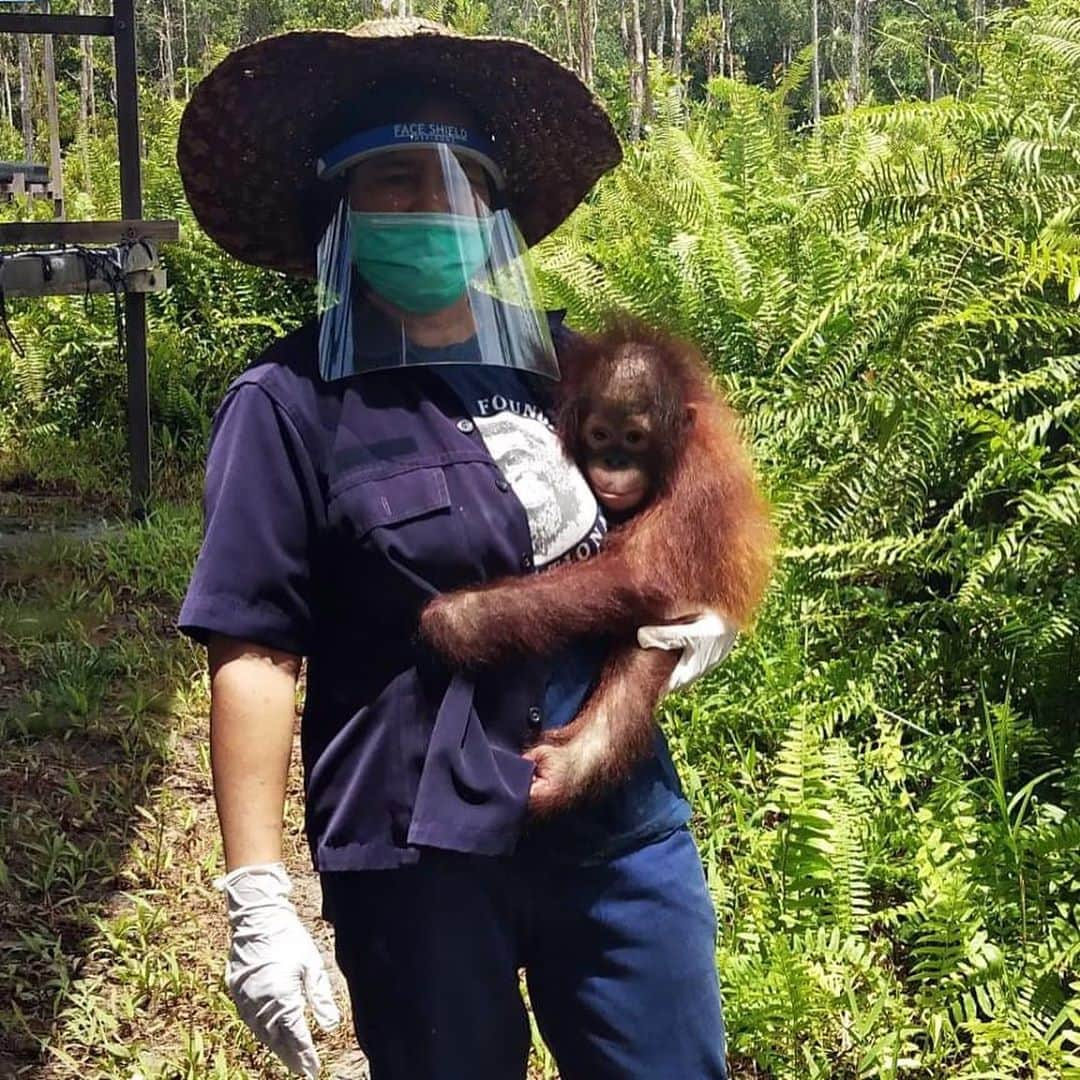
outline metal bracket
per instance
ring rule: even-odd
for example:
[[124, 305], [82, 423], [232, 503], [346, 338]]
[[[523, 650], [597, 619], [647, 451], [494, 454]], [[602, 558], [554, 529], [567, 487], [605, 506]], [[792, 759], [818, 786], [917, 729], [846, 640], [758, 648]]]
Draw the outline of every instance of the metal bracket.
[[0, 286], [5, 296], [77, 295], [112, 292], [117, 281], [121, 284], [121, 291], [134, 294], [163, 291], [167, 284], [166, 273], [160, 262], [155, 243], [143, 241], [136, 244], [89, 251], [85, 254], [76, 249], [62, 249], [40, 252], [21, 252], [5, 255], [0, 260]]

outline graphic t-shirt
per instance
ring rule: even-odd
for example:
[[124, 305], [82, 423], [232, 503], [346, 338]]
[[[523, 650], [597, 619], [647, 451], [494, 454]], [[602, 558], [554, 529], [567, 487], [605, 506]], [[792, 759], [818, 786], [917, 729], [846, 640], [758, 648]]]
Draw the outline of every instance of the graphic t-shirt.
[[[572, 560], [587, 559], [598, 552], [607, 529], [600, 506], [581, 473], [565, 454], [533, 378], [511, 369], [464, 365], [441, 365], [434, 368], [458, 396], [489, 451], [526, 512], [533, 544], [533, 562], [538, 571]], [[603, 798], [541, 825], [532, 826], [523, 842], [580, 861], [603, 860], [676, 829], [689, 820], [689, 811], [663, 735], [657, 734], [655, 755], [640, 765], [628, 782]], [[561, 727], [576, 716], [596, 682], [611, 644], [600, 636], [577, 641], [554, 657], [543, 705], [543, 728]]]
[[598, 552], [606, 527], [598, 502], [581, 473], [566, 457], [559, 439], [526, 376], [512, 370], [451, 365], [438, 369], [462, 400], [486, 446], [526, 512], [532, 539], [534, 565], [537, 570], [566, 561], [586, 558]]

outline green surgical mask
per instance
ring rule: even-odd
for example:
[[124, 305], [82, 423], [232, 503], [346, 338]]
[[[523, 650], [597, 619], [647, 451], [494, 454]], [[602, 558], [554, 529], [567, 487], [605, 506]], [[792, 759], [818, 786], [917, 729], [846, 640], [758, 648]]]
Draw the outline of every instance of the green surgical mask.
[[450, 306], [464, 294], [472, 278], [488, 258], [491, 234], [491, 219], [441, 213], [384, 213], [349, 210], [352, 259], [359, 273], [373, 291], [403, 311], [418, 314], [427, 314]]

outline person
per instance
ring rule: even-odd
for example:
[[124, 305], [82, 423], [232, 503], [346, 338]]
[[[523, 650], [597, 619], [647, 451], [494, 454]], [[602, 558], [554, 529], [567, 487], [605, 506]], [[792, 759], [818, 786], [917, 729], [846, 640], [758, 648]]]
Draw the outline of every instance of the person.
[[[523, 41], [465, 36], [415, 18], [368, 22], [348, 32], [306, 31], [275, 36], [233, 52], [198, 85], [183, 116], [177, 157], [191, 207], [208, 235], [246, 262], [317, 280], [318, 318], [275, 343], [231, 385], [215, 417], [206, 469], [204, 539], [178, 623], [208, 648], [211, 677], [211, 761], [227, 871], [222, 879], [232, 931], [225, 979], [242, 1018], [291, 1070], [313, 1078], [320, 1070], [304, 1002], [324, 1029], [340, 1019], [320, 955], [293, 908], [281, 854], [283, 804], [301, 660], [308, 664], [301, 732], [307, 833], [353, 1009], [355, 1032], [376, 1080], [510, 1080], [524, 1077], [531, 1035], [518, 980], [523, 966], [536, 1019], [564, 1078], [724, 1078], [725, 1038], [715, 959], [715, 917], [688, 824], [689, 811], [663, 740], [627, 783], [598, 801], [540, 824], [526, 821], [532, 766], [521, 754], [535, 732], [573, 719], [601, 668], [606, 642], [585, 640], [552, 661], [530, 656], [488, 672], [450, 671], [416, 639], [417, 614], [436, 592], [595, 553], [606, 528], [589, 486], [560, 451], [546, 409], [560, 345], [571, 331], [538, 304], [527, 249], [561, 223], [621, 153], [609, 119], [575, 75]], [[727, 643], [706, 621], [704, 628], [653, 628], [654, 645], [685, 649], [681, 665], [692, 677]]]

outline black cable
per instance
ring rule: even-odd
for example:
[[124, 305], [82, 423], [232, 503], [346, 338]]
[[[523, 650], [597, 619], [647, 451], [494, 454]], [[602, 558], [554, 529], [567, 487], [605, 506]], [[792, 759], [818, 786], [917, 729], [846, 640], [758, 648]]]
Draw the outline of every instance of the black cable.
[[7, 312], [6, 295], [3, 285], [3, 265], [8, 256], [0, 251], [0, 324], [14, 352], [21, 358], [25, 358], [25, 352], [15, 335], [10, 325]]
[[[123, 241], [116, 247], [103, 250], [97, 250], [78, 245], [70, 245], [82, 262], [85, 277], [84, 308], [87, 317], [92, 316], [92, 301], [91, 282], [96, 279], [102, 280], [113, 294], [114, 318], [119, 362], [124, 363], [126, 336], [122, 298], [127, 296], [127, 283], [124, 270], [127, 255], [136, 245], [141, 247], [151, 261], [155, 254], [148, 242], [141, 238], [136, 240]], [[3, 287], [3, 265], [11, 256], [0, 251], [0, 327], [18, 357], [25, 357], [25, 351], [14, 334], [9, 321], [5, 291]], [[43, 282], [49, 282], [55, 273], [50, 259], [65, 249], [59, 251], [19, 252], [40, 258]]]
[[119, 247], [99, 250], [73, 245], [83, 264], [86, 282], [84, 305], [89, 305], [91, 295], [90, 286], [92, 279], [99, 278], [104, 281], [112, 294], [114, 307], [114, 325], [116, 334], [118, 362], [122, 365], [125, 359], [125, 348], [126, 336], [121, 298], [121, 293], [126, 294], [126, 282], [123, 271], [124, 259], [121, 253], [127, 250], [130, 244], [121, 244]]

